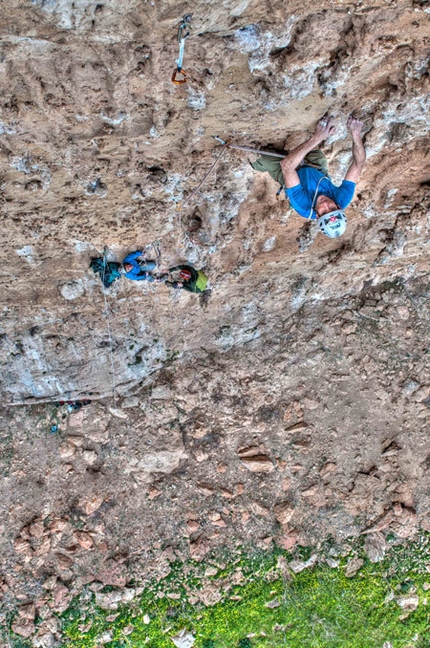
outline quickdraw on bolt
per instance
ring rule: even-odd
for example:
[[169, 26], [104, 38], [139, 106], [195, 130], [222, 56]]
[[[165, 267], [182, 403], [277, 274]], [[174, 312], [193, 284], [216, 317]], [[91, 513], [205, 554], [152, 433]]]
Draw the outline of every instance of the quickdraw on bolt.
[[[191, 28], [191, 22], [192, 14], [187, 14], [183, 16], [182, 21], [179, 26], [178, 30], [179, 56], [176, 62], [177, 66], [172, 75], [171, 81], [175, 84], [179, 85], [183, 84], [187, 82], [187, 78], [186, 71], [182, 69], [185, 45], [186, 40], [190, 34]], [[177, 75], [182, 75], [182, 78], [177, 78]]]

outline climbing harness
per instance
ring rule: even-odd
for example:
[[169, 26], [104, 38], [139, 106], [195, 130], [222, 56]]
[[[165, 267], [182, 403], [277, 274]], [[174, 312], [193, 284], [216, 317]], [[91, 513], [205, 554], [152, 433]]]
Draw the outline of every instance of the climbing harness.
[[[185, 43], [186, 39], [189, 37], [191, 29], [191, 22], [192, 14], [185, 14], [179, 26], [178, 30], [178, 34], [177, 38], [179, 43], [179, 56], [176, 62], [177, 66], [172, 75], [171, 81], [178, 86], [187, 82], [187, 75], [186, 71], [182, 69], [184, 55]], [[176, 75], [182, 75], [182, 78], [178, 79]]]

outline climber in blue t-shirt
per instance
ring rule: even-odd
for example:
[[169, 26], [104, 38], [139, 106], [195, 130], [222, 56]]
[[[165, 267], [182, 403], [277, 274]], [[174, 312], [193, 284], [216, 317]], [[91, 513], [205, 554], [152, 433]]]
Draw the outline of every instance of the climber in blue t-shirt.
[[158, 279], [152, 275], [153, 271], [156, 270], [157, 266], [155, 261], [146, 261], [143, 256], [143, 252], [140, 250], [131, 253], [126, 256], [122, 263], [124, 274], [128, 279], [135, 280], [146, 280], [150, 282], [154, 282]]
[[351, 134], [353, 143], [352, 151], [353, 160], [340, 187], [333, 184], [328, 175], [327, 161], [323, 153], [316, 148], [330, 135], [334, 132], [333, 117], [327, 117], [320, 120], [313, 136], [308, 140], [288, 153], [283, 160], [264, 155], [251, 165], [257, 170], [266, 171], [284, 187], [292, 207], [302, 216], [308, 219], [317, 220], [320, 230], [331, 238], [336, 238], [345, 232], [347, 220], [343, 211], [350, 203], [354, 194], [356, 183], [363, 169], [366, 157], [362, 133], [363, 123], [352, 115], [348, 118], [347, 127]]

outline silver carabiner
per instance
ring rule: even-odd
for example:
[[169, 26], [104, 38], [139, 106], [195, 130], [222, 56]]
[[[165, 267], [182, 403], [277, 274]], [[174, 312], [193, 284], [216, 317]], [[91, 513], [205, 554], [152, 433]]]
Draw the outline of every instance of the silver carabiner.
[[181, 41], [185, 41], [186, 38], [190, 35], [192, 14], [185, 14], [178, 28], [178, 42], [181, 43]]
[[[174, 71], [171, 79], [173, 83], [179, 85], [186, 83], [187, 79], [186, 72], [182, 68], [184, 55], [185, 45], [186, 40], [190, 34], [191, 30], [191, 22], [192, 14], [184, 14], [182, 21], [179, 25], [178, 30], [179, 54], [178, 58], [176, 62], [177, 67]], [[176, 78], [178, 74], [183, 76], [181, 79]]]

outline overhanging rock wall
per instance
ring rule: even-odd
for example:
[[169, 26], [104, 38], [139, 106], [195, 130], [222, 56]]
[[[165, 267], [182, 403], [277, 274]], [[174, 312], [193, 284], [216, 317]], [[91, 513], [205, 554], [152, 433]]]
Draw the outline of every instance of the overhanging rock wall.
[[[192, 356], [200, 347], [223, 352], [222, 331], [235, 330], [230, 344], [239, 347], [306, 303], [355, 294], [365, 286], [397, 277], [407, 280], [428, 271], [428, 121], [429, 107], [428, 40], [429, 13], [426, 3], [416, 1], [349, 3], [265, 3], [248, 1], [215, 3], [131, 2], [11, 2], [1, 18], [1, 186], [3, 226], [0, 239], [2, 306], [2, 390], [7, 402], [89, 393], [103, 395], [112, 391], [112, 372], [118, 391], [126, 393], [139, 382], [148, 380], [173, 357]], [[313, 129], [318, 118], [328, 111], [334, 115], [338, 129], [325, 148], [335, 182], [341, 179], [350, 161], [350, 143], [344, 123], [352, 110], [366, 120], [368, 162], [349, 213], [349, 230], [341, 240], [328, 241], [275, 197], [276, 188], [270, 179], [252, 172], [245, 154], [229, 151], [195, 197], [179, 213], [175, 206], [197, 186], [218, 153], [212, 134], [253, 146], [296, 144]], [[126, 252], [158, 241], [163, 267], [186, 259], [207, 270], [213, 289], [207, 304], [192, 295], [173, 295], [166, 287], [134, 285], [123, 280], [104, 297], [98, 280], [88, 269], [90, 257], [101, 253], [105, 245], [120, 260]], [[189, 75], [188, 83], [176, 87], [170, 80], [178, 50], [176, 28], [183, 14], [193, 11], [193, 31], [186, 44], [184, 65]]]

